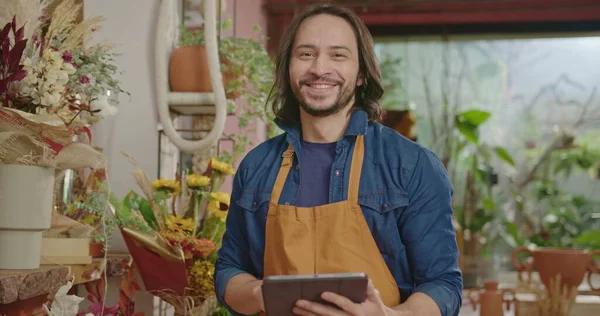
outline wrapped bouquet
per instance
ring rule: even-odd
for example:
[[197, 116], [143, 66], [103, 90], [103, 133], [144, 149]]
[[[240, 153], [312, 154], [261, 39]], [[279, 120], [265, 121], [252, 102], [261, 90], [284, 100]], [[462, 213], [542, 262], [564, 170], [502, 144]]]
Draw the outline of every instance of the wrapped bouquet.
[[191, 313], [195, 315], [209, 315], [219, 308], [216, 303], [213, 281], [214, 265], [217, 257], [216, 252], [220, 247], [230, 203], [230, 194], [218, 191], [224, 180], [236, 172], [230, 164], [215, 158], [210, 159], [207, 170], [202, 174], [185, 173], [176, 176], [172, 179], [157, 179], [151, 182], [145, 173], [130, 156], [130, 158], [136, 167], [133, 173], [142, 195], [132, 191], [122, 200], [111, 195], [110, 199], [127, 246], [139, 270], [147, 291], [161, 298], [174, 306], [177, 314]]

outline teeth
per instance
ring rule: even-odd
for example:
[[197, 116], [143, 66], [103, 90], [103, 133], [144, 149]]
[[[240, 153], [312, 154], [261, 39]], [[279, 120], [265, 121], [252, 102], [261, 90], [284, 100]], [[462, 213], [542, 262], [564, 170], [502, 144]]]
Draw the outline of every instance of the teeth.
[[333, 87], [333, 85], [312, 85], [313, 88], [320, 89], [328, 89]]

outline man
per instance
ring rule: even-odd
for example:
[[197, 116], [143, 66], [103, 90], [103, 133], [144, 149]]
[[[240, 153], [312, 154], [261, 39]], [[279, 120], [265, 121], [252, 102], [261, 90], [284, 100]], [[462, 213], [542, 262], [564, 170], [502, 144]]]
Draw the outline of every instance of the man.
[[321, 4], [309, 8], [297, 15], [284, 35], [277, 60], [273, 108], [278, 124], [285, 133], [264, 142], [248, 153], [241, 163], [235, 176], [227, 225], [215, 271], [215, 285], [218, 299], [231, 310], [241, 314], [253, 314], [264, 310], [259, 279], [269, 275], [350, 272], [366, 272], [370, 278], [367, 301], [355, 305], [347, 299], [331, 293], [324, 293], [322, 298], [336, 304], [337, 308], [299, 300], [293, 312], [299, 315], [458, 315], [461, 302], [462, 278], [457, 264], [458, 252], [451, 216], [452, 189], [443, 166], [434, 154], [379, 123], [381, 109], [378, 100], [383, 92], [372, 39], [365, 25], [351, 11], [331, 5]]

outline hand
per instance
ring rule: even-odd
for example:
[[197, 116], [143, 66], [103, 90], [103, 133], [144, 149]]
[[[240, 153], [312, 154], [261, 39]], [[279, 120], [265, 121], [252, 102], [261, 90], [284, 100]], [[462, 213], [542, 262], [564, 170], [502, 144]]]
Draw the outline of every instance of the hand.
[[260, 310], [264, 312], [265, 310], [263, 297], [262, 292], [262, 281], [261, 281], [252, 289], [252, 293], [254, 300], [258, 302], [260, 307]]
[[326, 301], [335, 304], [339, 309], [321, 304], [302, 300], [297, 301], [296, 306], [293, 310], [294, 314], [305, 316], [389, 316], [395, 313], [393, 310], [385, 306], [381, 299], [379, 292], [375, 288], [371, 280], [369, 280], [367, 290], [367, 297], [365, 301], [357, 304], [345, 297], [329, 292], [324, 292], [321, 297]]

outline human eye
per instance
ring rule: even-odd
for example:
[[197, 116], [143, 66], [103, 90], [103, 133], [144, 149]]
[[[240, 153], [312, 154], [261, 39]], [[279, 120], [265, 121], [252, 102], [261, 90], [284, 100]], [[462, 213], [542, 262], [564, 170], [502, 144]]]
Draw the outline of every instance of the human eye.
[[345, 60], [347, 58], [346, 54], [345, 54], [341, 52], [334, 52], [333, 54], [332, 52], [332, 57], [336, 60]]
[[311, 51], [301, 51], [299, 52], [298, 53], [298, 57], [301, 59], [308, 59], [313, 58], [315, 57], [315, 53]]

